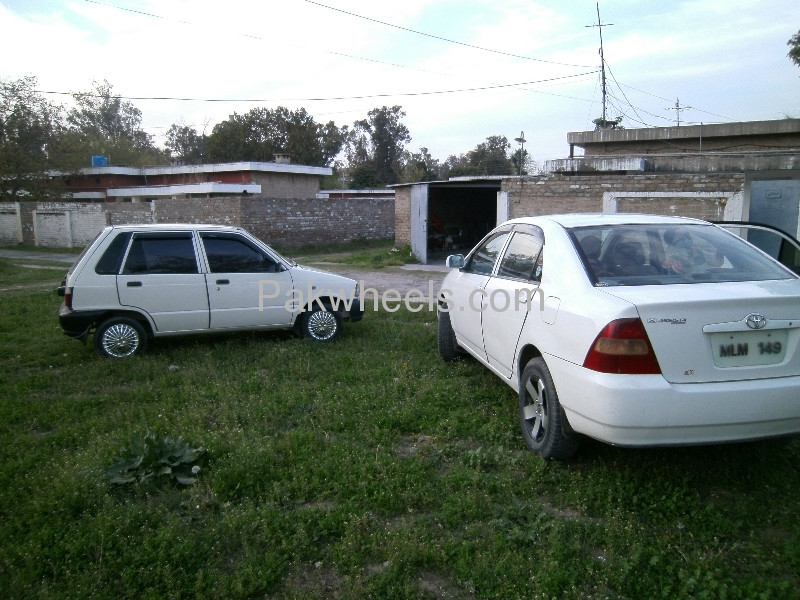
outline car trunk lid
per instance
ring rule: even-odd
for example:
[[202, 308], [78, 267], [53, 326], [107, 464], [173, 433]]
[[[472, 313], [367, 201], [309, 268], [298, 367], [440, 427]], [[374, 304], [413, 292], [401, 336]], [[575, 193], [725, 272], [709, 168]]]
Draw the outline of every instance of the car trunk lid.
[[770, 281], [605, 288], [605, 292], [635, 305], [651, 343], [664, 377], [672, 383], [693, 383], [773, 378], [800, 374], [800, 301], [800, 280]]

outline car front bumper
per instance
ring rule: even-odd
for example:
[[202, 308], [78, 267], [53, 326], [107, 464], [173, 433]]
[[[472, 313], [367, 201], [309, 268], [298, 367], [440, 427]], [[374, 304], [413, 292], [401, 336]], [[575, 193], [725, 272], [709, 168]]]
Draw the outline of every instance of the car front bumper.
[[355, 298], [353, 301], [347, 316], [351, 322], [357, 322], [362, 320], [364, 315], [364, 311], [361, 303], [360, 298]]
[[782, 436], [800, 433], [800, 376], [745, 381], [686, 384], [670, 384], [660, 375], [615, 375], [595, 372], [548, 355], [546, 360], [568, 420], [575, 431], [604, 442], [622, 446], [654, 446], [687, 445], [751, 440]]

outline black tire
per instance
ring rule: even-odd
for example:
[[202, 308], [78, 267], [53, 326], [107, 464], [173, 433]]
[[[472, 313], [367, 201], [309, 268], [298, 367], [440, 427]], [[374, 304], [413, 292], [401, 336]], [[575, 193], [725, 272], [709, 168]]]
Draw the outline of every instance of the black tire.
[[101, 356], [115, 359], [119, 359], [141, 353], [146, 348], [146, 334], [142, 324], [134, 319], [124, 317], [115, 317], [102, 322], [97, 328], [94, 334], [93, 341], [95, 351]]
[[578, 449], [579, 439], [570, 426], [559, 402], [557, 393], [547, 366], [543, 358], [538, 357], [531, 360], [524, 370], [520, 381], [519, 400], [519, 415], [523, 436], [528, 447], [546, 459], [564, 460], [573, 456]]
[[438, 352], [441, 358], [446, 361], [454, 361], [461, 353], [460, 347], [457, 343], [454, 331], [452, 326], [449, 312], [439, 311], [438, 316], [437, 341]]
[[337, 340], [341, 336], [343, 325], [343, 317], [339, 311], [333, 311], [327, 305], [324, 309], [316, 305], [312, 310], [306, 312], [301, 316], [300, 331], [302, 335], [312, 340], [320, 342], [331, 342]]

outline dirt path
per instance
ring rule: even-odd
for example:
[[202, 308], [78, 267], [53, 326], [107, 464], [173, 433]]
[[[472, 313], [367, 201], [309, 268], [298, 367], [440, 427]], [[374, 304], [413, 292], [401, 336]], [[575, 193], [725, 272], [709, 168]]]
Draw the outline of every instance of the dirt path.
[[340, 264], [308, 264], [312, 266], [345, 276], [360, 282], [362, 291], [369, 288], [374, 289], [381, 293], [391, 289], [396, 290], [403, 296], [411, 289], [419, 290], [426, 298], [431, 290], [436, 294], [446, 273], [440, 270], [423, 270], [424, 265], [418, 265], [413, 268], [403, 267], [388, 267], [381, 269], [371, 270], [348, 267]]
[[[381, 269], [367, 269], [351, 267], [338, 263], [318, 263], [311, 261], [302, 261], [308, 266], [328, 271], [351, 278], [361, 283], [362, 290], [373, 289], [382, 294], [388, 290], [397, 290], [403, 297], [411, 289], [419, 290], [426, 299], [430, 293], [436, 294], [446, 273], [444, 267], [436, 265], [407, 265], [403, 267], [388, 267]], [[63, 262], [67, 268], [75, 259], [77, 255], [8, 250], [2, 249], [0, 253], [0, 257], [16, 260], [40, 260]], [[49, 284], [34, 283], [27, 285], [9, 286], [0, 290], [5, 291], [24, 289], [42, 289], [53, 286]], [[58, 273], [54, 278], [60, 281], [64, 273]], [[23, 265], [32, 268], [37, 268], [36, 265]]]

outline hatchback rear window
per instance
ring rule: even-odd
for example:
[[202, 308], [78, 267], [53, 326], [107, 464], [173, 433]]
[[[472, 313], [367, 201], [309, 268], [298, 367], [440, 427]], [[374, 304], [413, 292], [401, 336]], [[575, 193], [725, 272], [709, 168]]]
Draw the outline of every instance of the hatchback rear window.
[[570, 233], [586, 268], [587, 273], [597, 286], [632, 285], [649, 285], [789, 279], [794, 278], [793, 274], [737, 237], [711, 225], [689, 224], [651, 225], [629, 225], [625, 224], [572, 228]]

